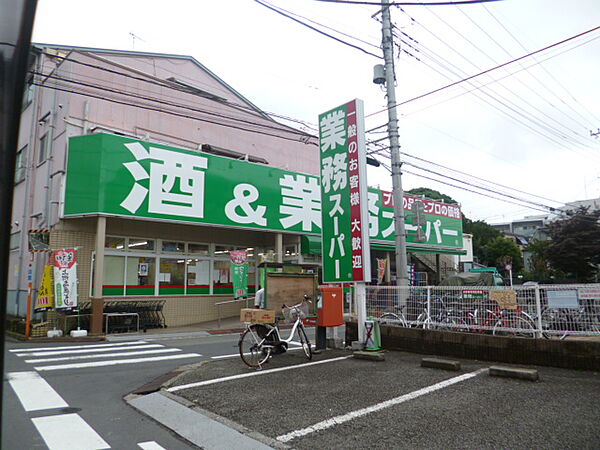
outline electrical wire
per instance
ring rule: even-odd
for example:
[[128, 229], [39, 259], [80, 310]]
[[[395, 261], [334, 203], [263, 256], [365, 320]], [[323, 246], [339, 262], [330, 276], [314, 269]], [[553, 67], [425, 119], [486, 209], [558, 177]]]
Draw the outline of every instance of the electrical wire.
[[[183, 93], [190, 95], [199, 96], [198, 94], [193, 92], [189, 89], [166, 80], [157, 81], [149, 78], [145, 78], [93, 64], [88, 63], [65, 56], [56, 55], [51, 53], [43, 52], [43, 54], [53, 58], [57, 58], [63, 61], [68, 61], [82, 66], [91, 68], [138, 81]], [[235, 103], [228, 101], [222, 102], [203, 96], [201, 97], [238, 110], [242, 109], [248, 114], [254, 115], [260, 118], [273, 120], [270, 116], [298, 123], [310, 128], [314, 128], [308, 122], [274, 113], [259, 110], [255, 107]], [[104, 61], [109, 64], [115, 64], [110, 61]]]
[[[146, 105], [131, 103], [109, 98], [102, 96], [70, 89], [63, 88], [56, 86], [51, 86], [34, 81], [32, 84], [44, 88], [51, 89], [97, 99], [123, 105], [167, 114], [175, 116], [212, 124], [220, 126], [239, 130], [283, 139], [298, 142], [302, 142], [297, 139], [278, 135], [257, 130], [250, 129], [230, 124], [226, 124], [196, 117]], [[317, 146], [319, 144], [312, 142], [304, 142], [303, 143]]]
[[133, 98], [145, 100], [164, 105], [171, 106], [213, 116], [251, 125], [283, 132], [284, 133], [296, 134], [306, 138], [314, 137], [303, 132], [296, 130], [278, 127], [268, 124], [259, 123], [257, 122], [210, 111], [186, 105], [179, 104], [133, 93], [110, 88], [106, 86], [97, 85], [54, 75], [34, 71], [30, 71], [30, 73], [38, 75], [55, 80], [91, 88], [106, 92], [113, 93]]
[[489, 73], [517, 62], [570, 41], [598, 30], [600, 26], [598, 26], [554, 43], [542, 48], [513, 59], [470, 76], [446, 85], [393, 105], [367, 115], [364, 117], [370, 117], [387, 111], [392, 108], [394, 108], [429, 96], [470, 80]]
[[340, 43], [358, 50], [366, 54], [374, 57], [379, 59], [383, 59], [383, 56], [372, 53], [366, 50], [359, 46], [350, 43], [334, 36], [310, 25], [282, 11], [259, 0], [253, 0], [258, 4], [271, 10], [289, 19], [314, 31], [320, 34], [330, 38]]
[[354, 0], [314, 0], [320, 2], [354, 5], [368, 5], [385, 7], [386, 6], [437, 6], [460, 5], [495, 2], [504, 0], [464, 0], [450, 1], [428, 2], [399, 2], [393, 1], [388, 3]]

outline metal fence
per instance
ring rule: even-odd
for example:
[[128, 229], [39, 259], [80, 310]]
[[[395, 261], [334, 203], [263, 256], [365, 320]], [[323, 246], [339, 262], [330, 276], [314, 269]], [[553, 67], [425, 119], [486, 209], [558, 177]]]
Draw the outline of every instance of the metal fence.
[[478, 286], [415, 286], [402, 287], [390, 286], [367, 286], [367, 315], [378, 319], [381, 324], [457, 331], [532, 338], [564, 338], [570, 335], [600, 335], [600, 284], [579, 285], [547, 285], [500, 287]]

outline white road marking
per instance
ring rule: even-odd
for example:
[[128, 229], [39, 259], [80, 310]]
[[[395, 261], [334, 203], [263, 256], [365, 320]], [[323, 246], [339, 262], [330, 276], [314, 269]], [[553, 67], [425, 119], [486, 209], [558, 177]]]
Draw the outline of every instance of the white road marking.
[[348, 356], [333, 358], [319, 361], [300, 364], [296, 365], [277, 368], [236, 375], [219, 378], [173, 387], [166, 390], [169, 392], [173, 392], [194, 387], [198, 387], [223, 382], [255, 376], [264, 375], [272, 373], [290, 370], [337, 361], [344, 360], [352, 357], [352, 355]]
[[164, 353], [179, 352], [183, 350], [176, 348], [164, 348], [162, 349], [148, 350], [127, 352], [119, 353], [113, 353], [97, 355], [98, 354], [86, 355], [73, 356], [50, 358], [46, 358], [25, 360], [26, 363], [34, 363], [51, 362], [73, 360], [87, 359], [100, 358], [113, 357], [134, 356], [146, 354], [157, 354]]
[[68, 405], [62, 398], [37, 372], [12, 372], [7, 374], [9, 384], [10, 384], [20, 401], [26, 411], [36, 411], [48, 409], [69, 407]]
[[185, 354], [171, 355], [159, 357], [138, 358], [119, 360], [111, 360], [82, 363], [77, 363], [57, 365], [43, 366], [33, 367], [38, 371], [48, 371], [66, 369], [73, 369], [105, 366], [140, 363], [145, 362], [153, 362], [163, 360], [181, 359], [186, 358], [201, 357], [202, 355], [195, 353], [187, 353]]
[[[236, 357], [238, 357], [241, 355], [238, 353], [234, 353], [236, 354], [220, 355], [216, 356], [212, 356], [211, 359], [224, 359]], [[296, 347], [298, 348], [288, 348], [287, 352], [288, 351], [294, 351], [303, 349], [300, 347]], [[248, 355], [251, 353], [247, 352], [249, 353], [245, 353], [243, 354]]]
[[113, 344], [104, 344], [82, 345], [71, 346], [53, 347], [42, 347], [23, 349], [10, 349], [9, 352], [17, 353], [39, 351], [45, 351], [64, 350], [69, 349], [90, 348], [109, 347], [129, 345], [138, 345], [147, 343], [143, 340], [139, 341], [135, 341]]
[[149, 442], [144, 442], [136, 444], [142, 449], [145, 450], [167, 450], [165, 449], [154, 441], [147, 441]]
[[111, 447], [77, 414], [65, 414], [35, 418], [31, 419], [50, 450], [91, 450], [110, 449]]
[[24, 354], [16, 354], [16, 356], [24, 356], [28, 357], [35, 356], [48, 356], [66, 354], [98, 353], [104, 352], [117, 351], [125, 351], [133, 349], [141, 349], [158, 348], [163, 346], [159, 344], [144, 344], [135, 346], [114, 348], [112, 347], [103, 348], [99, 348], [68, 350], [50, 351], [42, 352], [36, 352]]
[[488, 370], [486, 369], [479, 369], [479, 370], [448, 379], [441, 382], [383, 402], [328, 419], [317, 423], [311, 426], [279, 436], [276, 439], [281, 442], [288, 442], [294, 439], [344, 423], [354, 419], [413, 399], [447, 387], [474, 377]]

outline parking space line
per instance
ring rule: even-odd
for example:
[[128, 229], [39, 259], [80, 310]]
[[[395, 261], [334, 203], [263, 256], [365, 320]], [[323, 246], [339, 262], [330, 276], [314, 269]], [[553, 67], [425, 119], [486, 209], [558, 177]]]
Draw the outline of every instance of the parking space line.
[[181, 390], [229, 381], [233, 380], [279, 372], [301, 368], [309, 366], [324, 364], [326, 363], [344, 360], [352, 357], [352, 355], [333, 358], [312, 362], [277, 368], [265, 370], [261, 370], [248, 373], [218, 378], [174, 387], [167, 389], [168, 392], [175, 392]]
[[[215, 359], [217, 360], [222, 359], [226, 359], [230, 358], [239, 357], [240, 356], [239, 352], [234, 354], [212, 356], [211, 359]], [[296, 348], [288, 348], [287, 351], [292, 351], [301, 350], [302, 348], [303, 347], [298, 347]], [[249, 353], [244, 353], [249, 355], [251, 353], [247, 352]], [[300, 344], [295, 344], [298, 345], [302, 345]], [[292, 344], [294, 344], [293, 341]]]
[[349, 421], [392, 406], [397, 405], [416, 398], [447, 387], [452, 385], [472, 378], [488, 370], [489, 369], [485, 368], [472, 372], [448, 379], [438, 383], [386, 401], [325, 420], [308, 427], [279, 436], [276, 439], [281, 442], [288, 442], [296, 438], [300, 437], [338, 425]]

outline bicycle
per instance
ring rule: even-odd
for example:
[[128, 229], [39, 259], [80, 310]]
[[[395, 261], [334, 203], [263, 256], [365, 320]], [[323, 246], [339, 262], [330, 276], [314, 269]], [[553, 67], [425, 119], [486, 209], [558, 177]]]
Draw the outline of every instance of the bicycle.
[[293, 306], [288, 306], [284, 304], [282, 307], [282, 314], [288, 323], [294, 322], [288, 338], [284, 339], [281, 338], [281, 334], [277, 325], [277, 319], [274, 325], [268, 324], [246, 324], [246, 329], [241, 333], [238, 345], [240, 356], [243, 362], [250, 367], [256, 367], [261, 368], [263, 364], [269, 360], [273, 355], [286, 352], [290, 343], [295, 343], [293, 340], [297, 331], [304, 354], [308, 360], [312, 360], [312, 349], [305, 330], [302, 320], [308, 314], [308, 308], [309, 296], [305, 295], [305, 301]]

